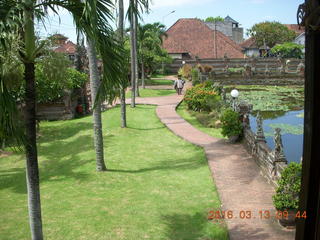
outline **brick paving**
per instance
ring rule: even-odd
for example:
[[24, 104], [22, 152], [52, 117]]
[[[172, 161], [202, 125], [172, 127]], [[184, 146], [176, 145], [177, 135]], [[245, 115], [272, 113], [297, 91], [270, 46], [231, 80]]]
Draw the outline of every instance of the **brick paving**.
[[[226, 220], [231, 240], [260, 240], [264, 239], [285, 240], [294, 239], [295, 231], [283, 229], [277, 222], [275, 215], [275, 211], [272, 202], [272, 196], [274, 193], [274, 188], [266, 182], [260, 173], [260, 169], [253, 159], [246, 151], [242, 144], [229, 144], [223, 139], [214, 138], [196, 129], [177, 114], [175, 110], [177, 106], [182, 100], [183, 96], [174, 95], [169, 96], [148, 98], [136, 98], [136, 104], [150, 104], [157, 105], [156, 113], [160, 119], [173, 133], [187, 141], [204, 148], [210, 169], [222, 203], [221, 209], [224, 211], [232, 211], [233, 217]], [[253, 216], [243, 219], [240, 218], [240, 211], [250, 211], [246, 213]], [[272, 216], [269, 218], [261, 218], [261, 216], [267, 216], [268, 210]], [[263, 210], [262, 214], [258, 212]]]

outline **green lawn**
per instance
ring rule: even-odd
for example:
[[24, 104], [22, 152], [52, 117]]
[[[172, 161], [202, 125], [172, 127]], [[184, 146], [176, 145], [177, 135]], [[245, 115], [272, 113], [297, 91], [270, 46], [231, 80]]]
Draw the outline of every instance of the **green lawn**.
[[[172, 89], [167, 90], [163, 89], [143, 89], [141, 88], [139, 89], [140, 93], [140, 97], [152, 97], [167, 96], [176, 93], [176, 91], [174, 89], [170, 90]], [[131, 96], [131, 91], [130, 91], [126, 93], [126, 98], [130, 98]]]
[[[128, 128], [120, 129], [120, 112], [118, 107], [103, 113], [105, 154], [107, 166], [110, 171], [101, 173], [95, 172], [95, 154], [93, 150], [92, 117], [87, 117], [70, 121], [42, 122], [41, 127], [41, 135], [38, 146], [40, 166], [41, 194], [44, 234], [46, 240], [115, 240], [166, 239], [175, 240], [184, 239], [188, 240], [199, 239], [227, 239], [227, 231], [223, 221], [207, 221], [207, 214], [210, 209], [219, 209], [220, 203], [203, 150], [182, 140], [169, 131], [156, 117], [154, 106], [138, 106], [134, 109], [128, 108]], [[19, 240], [30, 239], [28, 219], [25, 174], [25, 162], [23, 154], [15, 154], [0, 159], [0, 240]]]
[[207, 127], [200, 123], [193, 113], [191, 113], [193, 112], [188, 110], [186, 105], [183, 101], [178, 108], [177, 111], [177, 112], [180, 116], [196, 128], [201, 131], [211, 136], [218, 138], [224, 138], [221, 133], [221, 128], [211, 128]]
[[145, 85], [172, 85], [173, 87], [173, 82], [172, 80], [162, 79], [146, 79], [145, 81]]

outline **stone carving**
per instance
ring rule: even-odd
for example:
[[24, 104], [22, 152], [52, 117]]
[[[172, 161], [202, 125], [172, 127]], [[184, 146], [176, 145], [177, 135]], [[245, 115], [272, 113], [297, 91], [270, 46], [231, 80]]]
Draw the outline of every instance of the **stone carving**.
[[275, 131], [274, 144], [275, 142], [274, 157], [274, 162], [283, 162], [287, 163], [286, 157], [285, 157], [283, 149], [282, 139], [281, 134], [281, 130], [280, 128], [276, 128]]
[[305, 68], [305, 66], [303, 62], [300, 62], [297, 67], [296, 73], [300, 76], [304, 76]]
[[244, 70], [243, 75], [245, 79], [251, 79], [252, 75], [252, 69], [250, 65], [246, 63], [244, 66]]
[[265, 69], [265, 75], [268, 76], [272, 73], [271, 72], [269, 68], [268, 64], [266, 64]]
[[266, 142], [263, 128], [263, 120], [260, 114], [260, 113], [259, 111], [256, 118], [257, 126], [256, 141], [259, 142]]
[[222, 88], [221, 91], [221, 96], [223, 101], [226, 102], [227, 98], [226, 96], [226, 92], [224, 88]]
[[289, 71], [289, 65], [291, 61], [290, 60], [286, 60], [285, 65], [286, 63], [285, 68], [285, 72], [288, 73]]

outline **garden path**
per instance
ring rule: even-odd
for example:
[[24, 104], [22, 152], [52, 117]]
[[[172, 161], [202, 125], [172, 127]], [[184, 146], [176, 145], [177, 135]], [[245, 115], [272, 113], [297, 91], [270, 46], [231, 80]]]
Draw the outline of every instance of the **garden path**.
[[[295, 230], [285, 230], [278, 224], [275, 215], [275, 211], [272, 203], [273, 187], [267, 183], [260, 173], [260, 170], [254, 160], [246, 151], [242, 144], [229, 144], [223, 139], [214, 138], [196, 129], [182, 118], [176, 112], [176, 108], [184, 96], [172, 95], [170, 96], [148, 98], [137, 98], [135, 103], [142, 104], [151, 104], [158, 105], [156, 112], [161, 121], [175, 134], [189, 142], [204, 148], [212, 175], [214, 181], [215, 181], [222, 204], [221, 208], [224, 212], [228, 210], [233, 212], [233, 217], [226, 220], [231, 240], [270, 239], [281, 240], [290, 239], [294, 239]], [[250, 211], [252, 216], [247, 219], [241, 219], [239, 215], [241, 211]], [[263, 216], [266, 216], [264, 211], [269, 211], [272, 216], [268, 219], [261, 219], [259, 211], [263, 211]]]

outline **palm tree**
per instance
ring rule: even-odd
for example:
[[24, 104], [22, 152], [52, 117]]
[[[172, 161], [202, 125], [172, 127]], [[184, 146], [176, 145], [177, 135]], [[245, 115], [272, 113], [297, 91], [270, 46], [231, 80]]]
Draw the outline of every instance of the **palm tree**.
[[[36, 128], [35, 61], [41, 54], [42, 46], [37, 46], [34, 27], [36, 19], [44, 20], [48, 13], [49, 8], [58, 15], [58, 8], [63, 8], [69, 11], [73, 17], [75, 25], [79, 31], [84, 33], [90, 40], [94, 40], [103, 61], [103, 76], [101, 86], [97, 95], [97, 100], [105, 98], [111, 101], [115, 95], [113, 90], [120, 82], [120, 70], [123, 62], [119, 46], [114, 42], [112, 29], [108, 22], [112, 17], [110, 9], [113, 7], [112, 0], [87, 0], [83, 2], [70, 0], [1, 0], [0, 5], [0, 43], [5, 50], [9, 42], [7, 38], [8, 34], [16, 34], [21, 42], [19, 51], [24, 67], [24, 79], [26, 86], [24, 123], [25, 121], [25, 139], [24, 144], [26, 155], [26, 166], [29, 218], [32, 240], [43, 240], [41, 213], [41, 209], [39, 183], [39, 172], [36, 139]], [[1, 111], [8, 113], [6, 114], [1, 113], [0, 117], [5, 119], [5, 122], [0, 121], [0, 133], [5, 134], [14, 126], [12, 117], [16, 115], [17, 109], [8, 95], [4, 81], [1, 81], [0, 96], [1, 101], [11, 103], [11, 105], [3, 104]], [[17, 140], [23, 138], [21, 132], [17, 132], [21, 136], [16, 136]]]
[[131, 95], [132, 99], [131, 103], [131, 107], [135, 107], [135, 97], [139, 94], [138, 87], [138, 63], [137, 42], [137, 26], [138, 18], [140, 17], [140, 13], [143, 13], [144, 11], [148, 12], [149, 6], [149, 0], [130, 0], [129, 4], [129, 8], [127, 14], [129, 16], [130, 26], [130, 39], [131, 47], [130, 51], [131, 59], [131, 82], [132, 90], [131, 88], [132, 93]]
[[138, 43], [139, 49], [138, 47], [139, 58], [141, 65], [141, 74], [142, 88], [145, 88], [145, 59], [148, 55], [148, 51], [151, 50], [156, 50], [160, 51], [162, 44], [163, 37], [166, 37], [165, 26], [162, 24], [158, 22], [152, 24], [138, 25]]
[[[125, 89], [127, 88], [128, 82], [126, 74], [126, 73], [124, 70], [122, 85], [121, 83], [120, 90], [121, 112], [121, 127], [123, 128], [127, 127], [126, 118], [126, 102]], [[118, 31], [119, 41], [122, 46], [123, 46], [124, 42], [124, 7], [123, 0], [118, 0]]]
[[[96, 167], [97, 171], [106, 171], [106, 166], [104, 160], [103, 138], [102, 129], [101, 103], [99, 99], [95, 102], [95, 106], [93, 109], [94, 136], [94, 141], [96, 156]], [[100, 86], [100, 81], [97, 56], [95, 48], [95, 43], [93, 40], [87, 39], [87, 46], [89, 63], [90, 79], [91, 98], [95, 100]]]
[[144, 56], [148, 50], [149, 49], [161, 48], [163, 37], [167, 36], [165, 32], [165, 26], [162, 24], [158, 22], [152, 24], [138, 25], [138, 32], [137, 30], [138, 38], [137, 38], [139, 49], [138, 47], [138, 51], [140, 59], [141, 67], [141, 73], [142, 87], [145, 88], [145, 61]]

